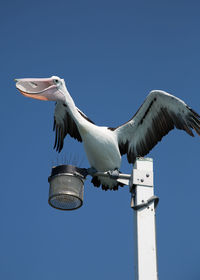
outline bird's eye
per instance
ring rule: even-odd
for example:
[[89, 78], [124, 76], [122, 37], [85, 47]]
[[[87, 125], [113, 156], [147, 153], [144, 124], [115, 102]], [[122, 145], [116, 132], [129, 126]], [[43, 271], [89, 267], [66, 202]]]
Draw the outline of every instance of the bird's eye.
[[57, 84], [59, 83], [59, 80], [58, 79], [54, 79], [54, 83]]

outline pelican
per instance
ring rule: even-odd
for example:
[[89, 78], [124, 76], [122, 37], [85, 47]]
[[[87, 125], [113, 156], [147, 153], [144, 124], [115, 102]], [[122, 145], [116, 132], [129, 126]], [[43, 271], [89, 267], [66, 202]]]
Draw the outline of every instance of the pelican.
[[77, 108], [73, 100], [68, 91], [64, 80], [56, 76], [48, 78], [30, 78], [16, 79], [16, 87], [20, 93], [27, 97], [42, 100], [56, 101], [54, 116], [55, 141], [54, 148], [59, 152], [62, 150], [65, 136], [68, 134], [77, 140], [83, 143], [86, 154], [91, 167], [88, 169], [90, 174], [94, 175], [96, 171], [102, 172], [109, 171], [110, 177], [108, 178], [93, 176], [92, 183], [97, 187], [101, 187], [105, 190], [116, 190], [123, 185], [114, 180], [119, 171], [121, 162], [121, 156], [127, 154], [128, 162], [133, 164], [137, 157], [143, 157], [171, 130], [175, 128], [185, 130], [190, 136], [194, 136], [192, 129], [200, 136], [200, 116], [182, 100], [166, 92], [159, 90], [154, 90], [149, 93], [144, 102], [133, 117], [125, 123], [115, 128], [95, 125], [81, 110]]

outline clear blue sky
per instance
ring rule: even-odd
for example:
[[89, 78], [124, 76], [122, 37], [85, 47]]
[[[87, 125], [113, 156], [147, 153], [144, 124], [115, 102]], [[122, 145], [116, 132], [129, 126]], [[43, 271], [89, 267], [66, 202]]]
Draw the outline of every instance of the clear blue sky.
[[[131, 118], [143, 101], [151, 89], [163, 89], [181, 98], [200, 114], [200, 33], [199, 1], [166, 1], [90, 0], [20, 1], [2, 1], [0, 12], [0, 27], [1, 41], [0, 45], [1, 85], [1, 186], [0, 205], [1, 219], [0, 242], [0, 278], [5, 280], [66, 279], [133, 279], [133, 254], [134, 250], [133, 237], [133, 214], [130, 208], [130, 195], [127, 187], [117, 192], [105, 192], [92, 186], [89, 179], [85, 185], [84, 206], [77, 211], [64, 212], [53, 209], [48, 204], [48, 178], [53, 163], [62, 163], [65, 157], [77, 157], [82, 167], [89, 167], [82, 145], [67, 137], [62, 153], [58, 155], [53, 149], [54, 135], [52, 131], [54, 104], [25, 98], [16, 91], [13, 79], [25, 77], [46, 77], [57, 75], [65, 79], [68, 88], [78, 107], [99, 125], [117, 126]], [[180, 131], [172, 131], [149, 155], [154, 158], [155, 181], [155, 192], [160, 198], [160, 203], [157, 209], [157, 236], [159, 277], [163, 280], [177, 280], [200, 279], [200, 245], [199, 241], [200, 231], [199, 208], [200, 185], [199, 176], [200, 137], [193, 138]], [[124, 156], [122, 168], [123, 173], [130, 173], [131, 167]]]

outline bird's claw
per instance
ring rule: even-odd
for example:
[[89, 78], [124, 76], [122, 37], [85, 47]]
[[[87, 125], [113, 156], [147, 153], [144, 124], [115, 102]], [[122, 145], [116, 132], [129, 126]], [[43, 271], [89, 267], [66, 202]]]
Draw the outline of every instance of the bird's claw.
[[109, 178], [115, 179], [115, 180], [119, 178], [119, 175], [120, 173], [118, 169], [114, 169], [116, 170], [110, 170], [106, 173], [111, 177]]

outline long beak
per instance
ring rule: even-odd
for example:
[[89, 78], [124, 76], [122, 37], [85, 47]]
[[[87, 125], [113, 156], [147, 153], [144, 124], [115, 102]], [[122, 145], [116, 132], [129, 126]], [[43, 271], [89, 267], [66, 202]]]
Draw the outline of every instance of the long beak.
[[16, 87], [22, 95], [32, 98], [42, 100], [54, 100], [54, 93], [56, 92], [57, 88], [55, 84], [53, 83], [53, 79], [51, 78], [26, 78], [24, 79], [15, 79], [16, 85]]

